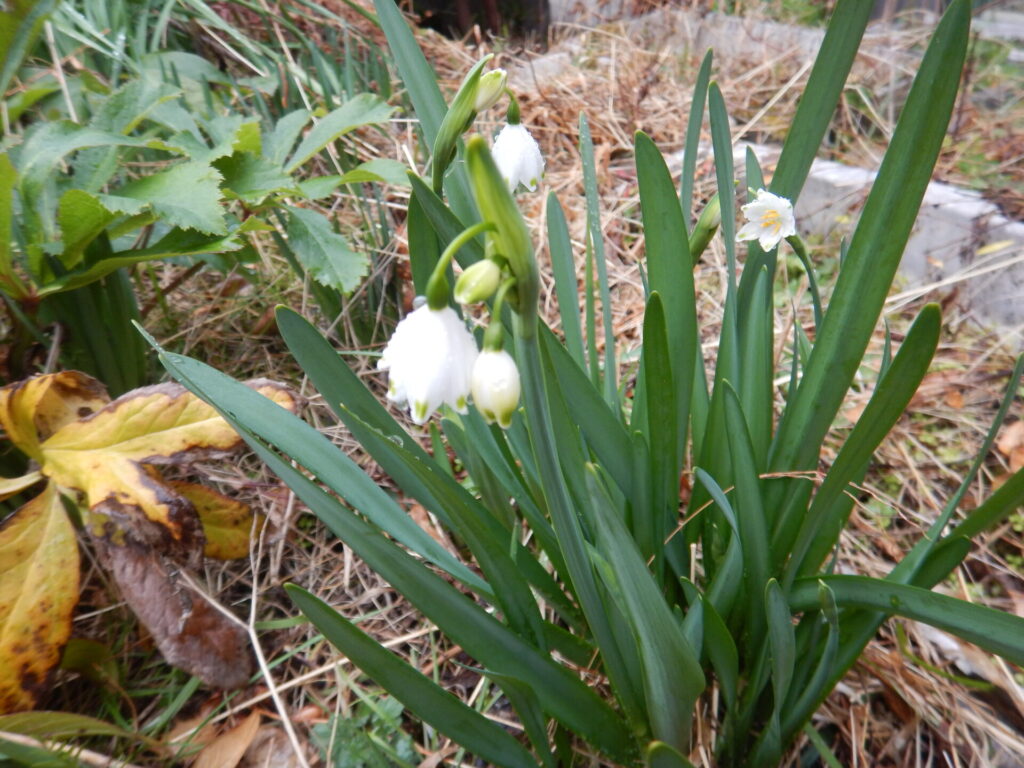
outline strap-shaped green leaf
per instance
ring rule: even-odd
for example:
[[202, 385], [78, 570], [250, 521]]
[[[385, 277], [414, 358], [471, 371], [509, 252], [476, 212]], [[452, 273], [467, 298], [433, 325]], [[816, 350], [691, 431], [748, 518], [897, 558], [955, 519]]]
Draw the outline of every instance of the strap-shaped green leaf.
[[686, 227], [689, 229], [692, 212], [694, 184], [701, 129], [708, 89], [713, 58], [710, 48], [705, 55], [695, 81], [693, 95], [687, 125], [680, 184], [680, 202]]
[[[925, 623], [956, 635], [1006, 659], [1017, 665], [1024, 665], [1024, 618], [918, 587], [867, 577], [847, 575], [833, 575], [818, 577], [834, 592], [836, 604], [841, 608], [858, 608], [898, 615]], [[790, 607], [795, 612], [815, 609], [819, 603], [819, 578], [796, 580], [788, 596]]]
[[769, 469], [776, 470], [806, 469], [815, 465], [822, 441], [843, 399], [870, 338], [923, 198], [953, 107], [967, 46], [971, 4], [966, 0], [955, 0], [943, 17], [928, 48], [899, 119], [892, 140], [863, 211], [796, 395], [788, 402], [773, 445]]
[[902, 414], [927, 371], [937, 345], [941, 328], [941, 312], [936, 304], [928, 304], [915, 320], [888, 371], [880, 380], [862, 415], [847, 438], [808, 510], [801, 516], [799, 507], [792, 506], [793, 513], [788, 520], [780, 520], [773, 534], [773, 552], [776, 563], [790, 555], [785, 583], [791, 583], [794, 577], [810, 575], [835, 545], [848, 516], [851, 502], [845, 494], [849, 483], [861, 473], [875, 450]]
[[785, 141], [771, 184], [771, 192], [796, 202], [815, 156], [830, 122], [856, 54], [873, 6], [862, 0], [840, 0], [833, 11], [827, 30]]
[[546, 212], [549, 252], [557, 295], [563, 335], [568, 352], [581, 368], [585, 370], [585, 363], [579, 311], [579, 289], [575, 272], [575, 264], [569, 232], [564, 213], [556, 195], [553, 191], [548, 194]]
[[586, 476], [592, 510], [596, 523], [596, 552], [610, 566], [610, 570], [598, 569], [609, 587], [621, 594], [623, 610], [635, 636], [641, 659], [644, 692], [652, 735], [679, 750], [687, 750], [693, 708], [705, 685], [699, 661], [684, 635], [679, 622], [666, 602], [643, 557], [611, 504], [594, 467], [589, 465]]
[[[317, 432], [249, 388], [203, 364], [180, 355], [164, 352], [160, 357], [169, 371], [192, 391], [211, 402], [252, 448], [341, 539], [430, 619], [487, 668], [516, 677], [537, 691], [545, 710], [599, 748], [619, 757], [628, 754], [632, 738], [613, 710], [571, 672], [540, 653], [422, 563], [414, 559], [290, 465], [281, 455], [297, 460], [320, 477], [334, 492], [344, 496], [367, 517], [381, 519], [383, 531], [398, 528], [381, 509], [393, 503], [361, 470], [346, 476], [341, 483], [336, 467], [346, 467], [349, 460]], [[456, 577], [486, 595], [487, 585], [470, 573], [469, 581], [460, 574]], [[380, 495], [369, 492], [364, 483], [368, 482]]]
[[290, 598], [331, 643], [365, 673], [399, 700], [408, 710], [476, 755], [491, 764], [513, 768], [536, 767], [536, 761], [515, 738], [500, 726], [466, 705], [457, 697], [445, 690], [384, 648], [329, 606], [308, 592], [293, 584], [287, 584], [286, 589]]

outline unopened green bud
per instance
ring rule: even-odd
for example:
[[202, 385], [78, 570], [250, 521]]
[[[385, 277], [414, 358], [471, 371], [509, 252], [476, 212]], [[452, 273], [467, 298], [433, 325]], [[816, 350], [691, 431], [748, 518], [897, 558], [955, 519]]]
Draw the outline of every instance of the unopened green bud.
[[690, 239], [690, 249], [692, 262], [695, 267], [703, 254], [721, 223], [721, 210], [719, 197], [716, 193], [701, 212]]
[[477, 86], [475, 101], [475, 112], [481, 112], [495, 105], [501, 97], [506, 86], [507, 74], [504, 69], [498, 68], [488, 72], [480, 77]]
[[470, 304], [483, 301], [491, 297], [497, 289], [501, 281], [501, 268], [493, 261], [489, 259], [483, 259], [469, 266], [459, 277], [456, 283], [454, 294], [456, 301], [462, 304]]

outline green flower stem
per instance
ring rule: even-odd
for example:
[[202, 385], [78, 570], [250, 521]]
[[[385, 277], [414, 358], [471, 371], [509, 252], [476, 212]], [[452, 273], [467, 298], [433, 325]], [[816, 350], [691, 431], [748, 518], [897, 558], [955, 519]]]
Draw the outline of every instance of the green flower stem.
[[515, 277], [509, 277], [500, 286], [495, 296], [491, 311], [491, 321], [484, 334], [483, 343], [483, 349], [497, 352], [503, 350], [504, 340], [504, 330], [500, 319], [503, 308], [506, 293], [516, 285]]
[[481, 233], [495, 230], [495, 225], [490, 222], [478, 222], [465, 230], [453, 239], [441, 254], [427, 283], [426, 295], [428, 304], [431, 309], [438, 310], [448, 306], [450, 289], [446, 274], [448, 267], [456, 253], [464, 246]]
[[815, 327], [820, 329], [822, 322], [822, 302], [805, 243], [799, 235], [793, 235], [785, 239], [793, 249], [801, 263], [807, 275], [809, 288], [811, 295], [815, 320]]

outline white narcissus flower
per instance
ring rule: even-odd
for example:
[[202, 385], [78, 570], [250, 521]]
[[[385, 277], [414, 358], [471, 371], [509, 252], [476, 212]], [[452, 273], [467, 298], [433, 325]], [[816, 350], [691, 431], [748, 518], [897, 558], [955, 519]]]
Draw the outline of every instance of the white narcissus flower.
[[544, 161], [537, 143], [521, 123], [505, 125], [496, 137], [492, 150], [492, 155], [501, 175], [509, 186], [510, 190], [514, 192], [520, 183], [533, 192], [544, 172]]
[[519, 373], [515, 361], [506, 351], [485, 349], [477, 358], [472, 370], [471, 387], [474, 404], [488, 423], [497, 421], [502, 428], [508, 428], [519, 401], [521, 389]]
[[408, 404], [412, 420], [421, 426], [443, 402], [462, 414], [466, 412], [473, 365], [479, 354], [474, 337], [451, 307], [436, 310], [424, 305], [409, 314], [399, 323], [384, 350], [377, 367], [388, 372], [389, 378], [388, 399], [402, 406]]
[[771, 193], [763, 189], [757, 191], [755, 200], [741, 207], [747, 221], [737, 234], [737, 239], [741, 241], [757, 239], [762, 249], [768, 251], [777, 246], [781, 240], [796, 234], [795, 221], [792, 204], [788, 199]]

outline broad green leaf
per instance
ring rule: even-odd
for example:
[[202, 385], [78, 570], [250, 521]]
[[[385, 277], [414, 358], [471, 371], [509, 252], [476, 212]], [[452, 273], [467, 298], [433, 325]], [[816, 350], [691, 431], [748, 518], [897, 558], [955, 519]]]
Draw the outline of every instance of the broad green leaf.
[[345, 239], [335, 231], [328, 220], [316, 211], [287, 205], [288, 215], [288, 235], [290, 247], [310, 276], [322, 285], [347, 293], [358, 287], [369, 266], [368, 255], [352, 250]]
[[323, 602], [299, 587], [290, 584], [285, 587], [292, 600], [333, 645], [365, 673], [404, 704], [407, 709], [461, 746], [492, 765], [514, 768], [531, 768], [536, 765], [535, 759], [503, 728], [466, 705], [458, 698], [445, 690], [384, 648]]
[[75, 533], [54, 483], [48, 483], [42, 494], [20, 508], [0, 528], [0, 714], [32, 708], [40, 696], [47, 692], [49, 671], [60, 661], [60, 651], [70, 635], [72, 612], [78, 601], [79, 577], [79, 557]]
[[285, 172], [292, 173], [331, 142], [359, 127], [386, 121], [394, 110], [374, 94], [362, 93], [354, 97], [319, 120], [304, 138], [284, 167]]
[[143, 78], [131, 80], [104, 100], [90, 121], [90, 126], [96, 129], [127, 135], [133, 132], [140, 123], [155, 109], [161, 104], [175, 98], [181, 94], [181, 90], [166, 83]]
[[70, 189], [61, 196], [58, 211], [58, 218], [63, 248], [59, 258], [66, 269], [73, 269], [81, 260], [87, 245], [117, 216], [102, 204], [97, 197], [79, 189]]
[[263, 154], [270, 162], [283, 166], [303, 129], [310, 119], [310, 113], [306, 110], [300, 109], [288, 113], [279, 119], [272, 130], [262, 138]]
[[263, 522], [262, 517], [257, 519], [248, 505], [198, 483], [179, 481], [166, 481], [167, 485], [192, 504], [201, 522], [205, 539], [203, 552], [206, 557], [224, 560], [241, 558], [249, 556], [251, 538], [258, 535]]
[[85, 286], [110, 275], [120, 268], [145, 261], [182, 256], [198, 256], [210, 254], [222, 254], [241, 250], [245, 244], [240, 235], [250, 232], [265, 229], [266, 225], [254, 217], [233, 228], [226, 236], [212, 236], [189, 230], [173, 229], [152, 245], [144, 249], [121, 251], [81, 269], [70, 272], [40, 287], [37, 294], [44, 296]]
[[11, 249], [13, 206], [13, 190], [17, 183], [18, 176], [7, 152], [0, 154], [0, 289], [15, 299], [19, 299], [25, 295], [26, 291], [13, 267], [13, 253]]
[[[410, 172], [408, 176], [417, 202], [436, 233], [442, 245], [446, 245], [466, 229], [466, 225], [421, 178]], [[484, 248], [480, 238], [466, 244], [454, 258], [464, 268], [484, 257]], [[413, 250], [411, 258], [415, 275], [418, 254]]]
[[[113, 198], [125, 198], [147, 206], [172, 226], [199, 231], [207, 234], [224, 235], [227, 231], [221, 207], [222, 194], [220, 190], [221, 174], [213, 167], [205, 163], [190, 161], [173, 166], [169, 169], [134, 181], [101, 198], [106, 205]], [[128, 213], [138, 213], [129, 209]]]
[[795, 612], [814, 610], [819, 604], [819, 581], [827, 585], [834, 593], [836, 604], [841, 608], [862, 608], [891, 615], [895, 614], [931, 625], [967, 640], [1018, 665], [1024, 665], [1024, 618], [1008, 613], [921, 588], [867, 577], [847, 575], [833, 575], [816, 578], [796, 580], [788, 597], [790, 608]]
[[215, 161], [212, 165], [222, 174], [224, 190], [228, 197], [234, 197], [248, 203], [258, 203], [270, 194], [281, 193], [292, 193], [296, 191], [296, 184], [290, 175], [285, 173], [280, 166], [273, 163], [262, 156], [249, 152], [238, 152]]
[[693, 764], [677, 749], [661, 741], [654, 741], [647, 746], [645, 758], [648, 768], [694, 768]]
[[17, 148], [16, 161], [23, 190], [29, 185], [34, 189], [42, 185], [48, 173], [58, 166], [61, 160], [72, 152], [91, 147], [122, 146], [145, 146], [145, 140], [124, 136], [119, 134], [78, 125], [69, 121], [48, 121], [39, 124], [37, 128], [27, 132], [23, 143]]
[[954, 0], [933, 35], [898, 121], [893, 138], [866, 203], [797, 392], [791, 397], [780, 422], [770, 458], [769, 470], [805, 469], [815, 465], [823, 437], [829, 428], [859, 364], [878, 317], [918, 211], [943, 139], [954, 103], [968, 41], [971, 4], [965, 0]]
[[404, 163], [387, 158], [377, 158], [359, 164], [356, 168], [343, 174], [339, 180], [339, 184], [346, 184], [368, 182], [378, 182], [403, 187], [410, 187], [410, 181], [407, 173], [408, 168]]

